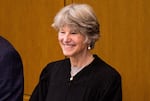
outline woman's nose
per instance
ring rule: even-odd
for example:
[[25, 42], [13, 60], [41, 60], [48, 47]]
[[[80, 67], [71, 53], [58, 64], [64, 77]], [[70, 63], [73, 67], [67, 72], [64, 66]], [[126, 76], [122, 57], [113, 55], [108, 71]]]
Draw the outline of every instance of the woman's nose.
[[70, 35], [68, 34], [67, 33], [64, 37], [64, 41], [67, 42], [69, 42], [71, 39]]

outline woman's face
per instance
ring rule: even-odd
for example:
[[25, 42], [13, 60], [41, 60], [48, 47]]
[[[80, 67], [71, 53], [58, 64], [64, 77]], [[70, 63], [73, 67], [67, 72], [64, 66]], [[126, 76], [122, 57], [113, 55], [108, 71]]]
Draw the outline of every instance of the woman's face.
[[58, 39], [64, 55], [68, 57], [72, 57], [81, 56], [81, 54], [86, 54], [87, 50], [87, 46], [88, 46], [86, 42], [85, 41], [85, 36], [84, 36], [78, 32], [75, 31], [70, 29], [68, 26], [64, 26], [64, 27], [60, 29], [58, 35]]

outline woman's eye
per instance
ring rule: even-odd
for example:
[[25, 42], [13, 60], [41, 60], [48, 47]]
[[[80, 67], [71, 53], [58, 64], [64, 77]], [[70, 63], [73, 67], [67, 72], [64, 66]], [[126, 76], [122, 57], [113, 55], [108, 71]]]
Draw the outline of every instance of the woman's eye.
[[78, 34], [75, 32], [71, 32], [71, 34]]
[[62, 31], [59, 33], [63, 34], [66, 33]]

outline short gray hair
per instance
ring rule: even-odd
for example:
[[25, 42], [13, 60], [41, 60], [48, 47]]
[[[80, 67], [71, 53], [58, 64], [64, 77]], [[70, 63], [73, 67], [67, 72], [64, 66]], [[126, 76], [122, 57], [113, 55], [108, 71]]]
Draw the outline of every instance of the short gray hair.
[[95, 43], [99, 38], [100, 34], [100, 30], [99, 26], [100, 26], [96, 16], [93, 10], [89, 5], [85, 4], [71, 4], [67, 6], [66, 6], [58, 12], [54, 19], [54, 23], [52, 24], [52, 28], [53, 27], [57, 30], [58, 30], [64, 26], [66, 25], [73, 29], [74, 30], [79, 32], [85, 36], [90, 42], [90, 44], [89, 42], [91, 48], [94, 48]]

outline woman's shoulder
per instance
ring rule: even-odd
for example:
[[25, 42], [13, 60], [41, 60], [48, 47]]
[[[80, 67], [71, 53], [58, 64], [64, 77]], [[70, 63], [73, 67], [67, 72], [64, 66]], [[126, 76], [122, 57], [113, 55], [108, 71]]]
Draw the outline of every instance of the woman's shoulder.
[[47, 70], [51, 69], [55, 69], [59, 68], [64, 65], [69, 63], [69, 59], [63, 59], [59, 60], [50, 62], [46, 65], [45, 69], [49, 69]]
[[48, 77], [53, 73], [56, 72], [63, 66], [68, 64], [69, 62], [69, 60], [67, 59], [61, 59], [63, 60], [52, 61], [54, 62], [49, 62], [43, 69], [41, 73], [40, 77], [45, 77], [43, 78]]
[[116, 79], [121, 79], [121, 76], [117, 69], [112, 66], [96, 55], [93, 57], [95, 57], [95, 61], [94, 64], [96, 68], [95, 71], [96, 69], [95, 73], [96, 71], [97, 75], [99, 75], [105, 78], [106, 79], [111, 79], [109, 80]]

